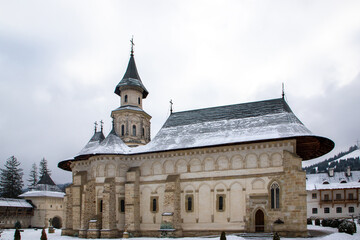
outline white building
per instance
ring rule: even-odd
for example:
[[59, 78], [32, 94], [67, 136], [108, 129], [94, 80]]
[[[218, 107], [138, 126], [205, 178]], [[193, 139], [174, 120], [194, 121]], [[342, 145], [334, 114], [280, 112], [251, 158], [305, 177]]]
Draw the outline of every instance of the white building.
[[48, 174], [44, 174], [44, 176], [40, 180], [35, 188], [30, 191], [24, 193], [19, 196], [26, 199], [31, 201], [34, 207], [33, 216], [31, 217], [31, 221], [30, 225], [33, 227], [38, 227], [40, 228], [49, 226], [49, 221], [51, 218], [53, 226], [57, 228], [61, 228], [63, 219], [63, 202], [65, 193], [61, 192], [61, 191], [52, 180]]
[[357, 217], [360, 213], [360, 190], [360, 171], [350, 171], [349, 167], [346, 172], [334, 172], [334, 169], [329, 169], [328, 173], [307, 174], [306, 186], [307, 194], [307, 214], [308, 218], [350, 218], [352, 215]]

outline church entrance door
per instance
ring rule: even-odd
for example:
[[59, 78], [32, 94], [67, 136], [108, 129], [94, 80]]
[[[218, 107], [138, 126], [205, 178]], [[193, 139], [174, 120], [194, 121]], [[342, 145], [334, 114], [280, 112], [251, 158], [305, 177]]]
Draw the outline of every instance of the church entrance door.
[[258, 209], [255, 215], [255, 232], [264, 232], [264, 215], [263, 211], [259, 209], [259, 211]]

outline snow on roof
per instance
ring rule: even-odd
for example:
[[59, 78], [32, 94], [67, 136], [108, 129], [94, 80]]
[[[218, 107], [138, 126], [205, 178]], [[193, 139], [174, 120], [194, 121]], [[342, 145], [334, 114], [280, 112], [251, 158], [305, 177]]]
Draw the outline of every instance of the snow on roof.
[[51, 191], [29, 191], [24, 193], [18, 196], [23, 198], [28, 197], [49, 197], [60, 198], [64, 198], [65, 193], [61, 192]]
[[29, 203], [24, 199], [20, 199], [4, 198], [0, 198], [0, 207], [16, 207], [29, 208], [33, 208], [31, 204]]
[[[267, 141], [291, 138], [297, 138], [297, 154], [305, 160], [320, 156], [328, 152], [334, 147], [334, 143], [329, 139], [313, 135], [294, 114], [283, 98], [270, 100], [210, 108], [172, 113], [164, 125], [152, 141], [146, 145], [133, 148], [128, 147], [116, 134], [114, 130], [108, 135], [107, 139], [100, 142], [89, 142], [74, 159], [79, 159], [88, 155], [105, 154], [135, 154], [193, 148], [258, 141]], [[59, 163], [59, 167], [68, 170], [70, 159]]]
[[[334, 176], [330, 177], [328, 173], [307, 174], [306, 177], [307, 178], [306, 183], [306, 190], [310, 190], [309, 191], [313, 190], [332, 189], [356, 188], [360, 188], [360, 171], [351, 171], [351, 175], [347, 177], [345, 172], [334, 172]], [[345, 183], [340, 183], [342, 182], [347, 182]], [[328, 183], [329, 184], [324, 184], [324, 183]]]

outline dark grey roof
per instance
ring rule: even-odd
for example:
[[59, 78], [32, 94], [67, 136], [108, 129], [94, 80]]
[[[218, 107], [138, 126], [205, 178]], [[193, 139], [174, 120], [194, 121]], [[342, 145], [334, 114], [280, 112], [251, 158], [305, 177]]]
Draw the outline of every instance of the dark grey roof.
[[137, 106], [127, 105], [123, 106], [121, 106], [114, 110], [112, 111], [127, 110], [132, 110], [136, 111], [145, 112], [144, 110]]
[[116, 87], [115, 89], [115, 93], [120, 96], [121, 90], [122, 88], [127, 87], [134, 87], [138, 88], [142, 91], [143, 95], [143, 99], [144, 98], [148, 95], [148, 91], [147, 90], [143, 84], [140, 77], [138, 73], [133, 54], [131, 54], [127, 69], [122, 79]]
[[[272, 100], [260, 101], [256, 102], [246, 103], [224, 106], [215, 107], [188, 111], [178, 112], [171, 114], [165, 123], [163, 128], [179, 126], [222, 120], [241, 119], [253, 117], [263, 116], [271, 114], [281, 113], [285, 112], [292, 113], [291, 109], [286, 102], [282, 99], [274, 99]], [[292, 120], [298, 121], [301, 125], [302, 124], [296, 117]], [[280, 119], [275, 119], [278, 121]]]
[[99, 141], [101, 141], [105, 139], [105, 137], [103, 133], [104, 132], [99, 131], [101, 132], [94, 132], [94, 134], [90, 140], [90, 142]]
[[45, 172], [43, 176], [41, 178], [37, 184], [41, 184], [52, 185], [56, 185], [51, 178], [48, 173]]

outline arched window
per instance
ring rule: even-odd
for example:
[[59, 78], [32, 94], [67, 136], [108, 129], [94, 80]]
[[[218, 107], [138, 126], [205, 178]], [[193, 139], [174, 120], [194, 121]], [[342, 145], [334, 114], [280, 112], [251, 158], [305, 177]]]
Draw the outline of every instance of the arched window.
[[125, 97], [124, 102], [127, 103], [128, 101], [128, 95], [125, 95]]
[[271, 208], [274, 209], [279, 209], [279, 204], [280, 194], [279, 187], [278, 183], [274, 182], [271, 186]]
[[347, 183], [347, 181], [345, 180], [343, 180], [339, 183]]
[[121, 127], [121, 136], [124, 136], [125, 132], [125, 128], [123, 124]]
[[192, 212], [193, 210], [193, 196], [192, 194], [190, 195], [186, 195], [185, 201], [186, 199], [185, 206], [185, 210], [188, 212]]
[[157, 200], [157, 197], [151, 197], [151, 211], [153, 212], [157, 212], [158, 208], [158, 204], [157, 206], [158, 203]]
[[328, 181], [324, 181], [323, 184], [329, 184], [329, 182]]
[[132, 130], [133, 130], [132, 133], [133, 136], [136, 136], [136, 125], [133, 125]]

